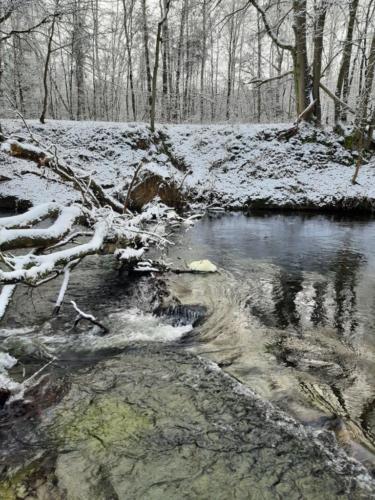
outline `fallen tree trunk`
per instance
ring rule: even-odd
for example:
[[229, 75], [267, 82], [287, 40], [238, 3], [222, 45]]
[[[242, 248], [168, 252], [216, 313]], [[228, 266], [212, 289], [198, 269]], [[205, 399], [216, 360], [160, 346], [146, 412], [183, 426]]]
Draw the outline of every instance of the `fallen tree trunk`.
[[122, 213], [123, 209], [123, 205], [108, 194], [101, 185], [85, 172], [74, 168], [65, 164], [57, 158], [56, 154], [44, 150], [31, 144], [25, 143], [21, 143], [15, 140], [9, 140], [5, 143], [9, 146], [2, 149], [7, 152], [12, 156], [22, 159], [32, 161], [40, 167], [50, 168], [54, 172], [64, 181], [71, 183], [76, 190], [79, 191], [83, 199], [84, 203], [88, 208], [104, 206], [110, 206], [115, 212]]
[[329, 97], [337, 103], [341, 105], [344, 109], [348, 111], [352, 114], [355, 115], [356, 113], [349, 105], [340, 99], [327, 87], [321, 82], [320, 82], [319, 86]]

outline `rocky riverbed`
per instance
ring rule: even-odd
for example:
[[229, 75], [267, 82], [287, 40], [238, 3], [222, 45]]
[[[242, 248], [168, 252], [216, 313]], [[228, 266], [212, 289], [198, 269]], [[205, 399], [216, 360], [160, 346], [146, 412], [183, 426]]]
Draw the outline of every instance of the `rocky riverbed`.
[[[325, 432], [313, 434], [227, 375], [215, 365], [174, 347], [134, 345], [121, 354], [80, 370], [71, 375], [58, 404], [38, 415], [34, 415], [19, 436], [27, 450], [24, 467], [13, 471], [9, 468], [7, 478], [0, 483], [1, 498], [67, 498], [71, 500], [133, 498], [157, 499], [230, 498], [330, 498], [365, 499], [375, 494], [375, 484], [363, 467], [348, 458], [337, 446], [333, 435]], [[3, 448], [14, 444], [17, 434], [3, 436]]]

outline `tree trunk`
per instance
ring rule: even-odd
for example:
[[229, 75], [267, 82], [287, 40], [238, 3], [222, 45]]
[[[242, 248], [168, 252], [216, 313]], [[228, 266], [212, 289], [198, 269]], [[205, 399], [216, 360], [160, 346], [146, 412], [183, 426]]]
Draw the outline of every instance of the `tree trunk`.
[[321, 124], [322, 114], [320, 96], [320, 84], [322, 69], [322, 59], [324, 40], [324, 31], [328, 4], [327, 0], [322, 0], [315, 23], [314, 30], [314, 44], [313, 67], [313, 98], [316, 102], [315, 107], [315, 115], [317, 124]]
[[202, 42], [200, 77], [200, 121], [202, 124], [204, 117], [204, 76], [206, 60], [207, 44], [206, 40], [207, 34], [207, 3], [206, 5], [207, 0], [202, 0]]
[[163, 26], [167, 19], [168, 14], [171, 0], [166, 0], [163, 16], [158, 25], [156, 41], [155, 54], [155, 59], [153, 72], [152, 83], [151, 105], [150, 114], [150, 124], [151, 132], [155, 132], [155, 120], [157, 85], [157, 81], [159, 65], [160, 50], [160, 46], [162, 39], [162, 32]]
[[143, 37], [144, 49], [146, 72], [146, 78], [148, 97], [148, 104], [151, 111], [152, 105], [152, 82], [150, 62], [149, 49], [149, 39], [148, 30], [147, 15], [147, 11], [146, 0], [142, 0], [142, 10], [143, 32]]
[[353, 145], [360, 149], [368, 147], [368, 141], [365, 141], [366, 128], [369, 122], [370, 97], [372, 92], [375, 70], [375, 33], [374, 31], [372, 38], [371, 46], [365, 76], [364, 84], [362, 88], [355, 121], [356, 131], [355, 130]]
[[[40, 118], [40, 122], [45, 125], [45, 118], [47, 110], [48, 100], [48, 77], [49, 65], [51, 54], [52, 44], [54, 35], [56, 19], [56, 9], [55, 14], [53, 17], [48, 40], [47, 51], [44, 68], [43, 81], [44, 96], [43, 103], [42, 112]], [[58, 2], [56, 2], [56, 8], [58, 7]]]
[[180, 112], [179, 114], [180, 108], [180, 82], [181, 74], [182, 54], [184, 35], [186, 14], [187, 8], [187, 0], [183, 0], [181, 15], [178, 44], [177, 49], [177, 56], [176, 79], [175, 85], [174, 114], [174, 119], [177, 121], [179, 118]]
[[[170, 64], [169, 43], [169, 33], [168, 20], [166, 19], [163, 25], [162, 32], [162, 50], [163, 58], [162, 81], [162, 115], [165, 120], [170, 121], [170, 108], [168, 88], [169, 87], [170, 79], [169, 73], [170, 71], [169, 62]], [[164, 2], [164, 11], [166, 10], [167, 0], [163, 0]]]
[[[352, 53], [354, 25], [359, 2], [359, 0], [351, 0], [349, 10], [349, 18], [346, 39], [345, 39], [341, 63], [336, 86], [336, 95], [340, 100], [345, 93], [345, 96], [344, 101], [347, 102], [348, 92], [349, 94], [348, 82], [351, 58]], [[334, 117], [336, 125], [341, 120], [346, 121], [346, 112], [342, 113], [342, 108], [338, 100], [335, 104], [335, 115]], [[345, 86], [345, 92], [343, 90]]]
[[[308, 107], [311, 101], [310, 93], [311, 91], [311, 83], [309, 75], [307, 54], [306, 33], [306, 16], [307, 0], [293, 0], [294, 22], [295, 44], [295, 48], [293, 52], [294, 74], [296, 101], [296, 110], [298, 116], [302, 114], [304, 110]], [[306, 117], [306, 121], [311, 120], [311, 114]]]
[[82, 120], [85, 116], [85, 96], [84, 67], [85, 59], [83, 38], [84, 28], [84, 24], [81, 0], [76, 0], [73, 25], [73, 57], [75, 65], [75, 78], [77, 97], [77, 101], [76, 116], [77, 120]]
[[[260, 82], [262, 75], [262, 49], [261, 36], [260, 23], [261, 21], [259, 12], [257, 12], [257, 77]], [[259, 124], [261, 121], [261, 88], [262, 87], [258, 86], [257, 91], [257, 120]]]
[[126, 46], [128, 61], [128, 67], [130, 88], [131, 98], [132, 112], [133, 120], [136, 121], [137, 117], [135, 97], [134, 84], [133, 68], [132, 49], [132, 39], [130, 31], [131, 29], [131, 24], [134, 5], [134, 0], [131, 0], [130, 8], [128, 13], [126, 2], [126, 0], [123, 0], [124, 21], [123, 22], [125, 34], [126, 42]]

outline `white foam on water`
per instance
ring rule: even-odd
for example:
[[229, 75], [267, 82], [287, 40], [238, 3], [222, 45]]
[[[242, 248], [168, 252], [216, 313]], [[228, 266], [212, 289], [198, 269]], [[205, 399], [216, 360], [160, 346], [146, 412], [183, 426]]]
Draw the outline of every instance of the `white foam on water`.
[[102, 337], [95, 337], [95, 344], [97, 347], [112, 346], [117, 346], [131, 342], [172, 342], [177, 341], [190, 332], [192, 329], [192, 325], [182, 326], [173, 326], [163, 322], [163, 319], [151, 314], [143, 313], [135, 307], [126, 311], [120, 311], [110, 314], [108, 318], [110, 333]]
[[10, 369], [17, 364], [17, 359], [12, 356], [8, 354], [10, 353], [0, 352], [0, 372], [2, 372]]
[[173, 326], [167, 323], [161, 318], [149, 313], [144, 313], [135, 307], [127, 310], [118, 310], [101, 319], [110, 332], [102, 336], [99, 327], [93, 327], [87, 322], [82, 322], [83, 330], [71, 328], [68, 324], [65, 332], [55, 332], [51, 323], [47, 323], [40, 329], [34, 330], [12, 329], [0, 330], [0, 337], [3, 337], [3, 344], [11, 353], [14, 348], [19, 352], [26, 351], [42, 356], [46, 353], [57, 357], [62, 350], [71, 349], [79, 351], [84, 350], [96, 351], [100, 349], [113, 347], [118, 348], [134, 342], [158, 342], [165, 343], [178, 341], [192, 330], [192, 325], [180, 326]]
[[0, 328], [0, 336], [1, 338], [5, 338], [17, 335], [23, 335], [28, 334], [34, 331], [34, 328], [30, 327], [21, 327], [19, 328]]
[[11, 399], [15, 399], [23, 396], [23, 386], [11, 379], [8, 374], [8, 370], [9, 370], [17, 364], [17, 359], [5, 352], [0, 352], [0, 388], [10, 392], [11, 394]]

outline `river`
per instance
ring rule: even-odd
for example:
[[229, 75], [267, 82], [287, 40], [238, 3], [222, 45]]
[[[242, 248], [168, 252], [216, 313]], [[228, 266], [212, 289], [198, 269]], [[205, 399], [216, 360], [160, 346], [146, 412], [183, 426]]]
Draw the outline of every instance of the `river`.
[[[18, 487], [25, 491], [25, 497], [45, 491], [52, 498], [302, 498], [315, 498], [330, 491], [328, 498], [370, 498], [374, 490], [369, 476], [360, 487], [350, 478], [364, 475], [363, 471], [344, 467], [343, 450], [366, 466], [370, 474], [374, 467], [375, 404], [374, 383], [375, 325], [375, 221], [367, 218], [342, 219], [337, 216], [270, 214], [235, 214], [206, 217], [186, 232], [175, 232], [175, 245], [164, 250], [163, 259], [179, 269], [188, 261], [208, 258], [219, 267], [219, 273], [210, 275], [176, 274], [162, 275], [159, 287], [148, 277], [133, 278], [115, 268], [112, 258], [90, 257], [74, 272], [61, 316], [50, 318], [59, 287], [57, 280], [40, 289], [20, 288], [0, 330], [1, 348], [20, 360], [10, 374], [16, 381], [30, 376], [55, 356], [56, 360], [44, 370], [45, 377], [39, 389], [31, 395], [39, 402], [31, 405], [19, 402], [1, 415], [2, 458], [5, 464], [0, 491], [11, 499]], [[73, 330], [74, 312], [68, 300], [75, 300], [84, 311], [94, 313], [111, 331], [106, 335], [87, 324]], [[164, 317], [152, 314], [162, 291], [166, 308]], [[200, 320], [194, 328], [189, 323], [197, 310]], [[186, 308], [176, 307], [177, 300]]]
[[358, 457], [371, 459], [375, 443], [375, 289], [375, 221], [366, 218], [344, 219], [335, 216], [262, 214], [253, 216], [233, 215], [205, 219], [190, 230], [170, 254], [183, 260], [209, 258], [221, 268], [220, 275], [207, 278], [187, 275], [169, 278], [173, 293], [184, 302], [205, 304], [209, 310], [208, 319], [200, 329], [193, 351], [207, 355], [263, 396], [307, 424], [347, 428], [346, 443]]

